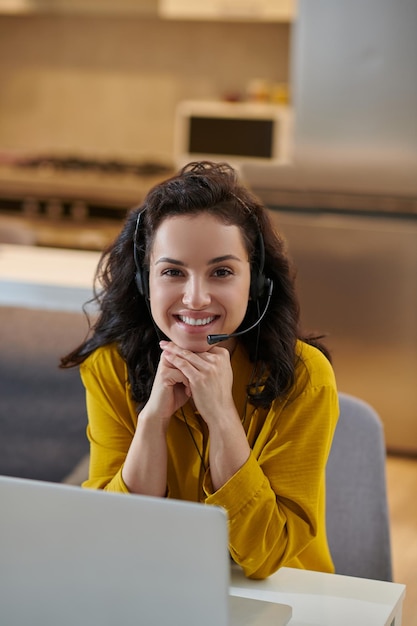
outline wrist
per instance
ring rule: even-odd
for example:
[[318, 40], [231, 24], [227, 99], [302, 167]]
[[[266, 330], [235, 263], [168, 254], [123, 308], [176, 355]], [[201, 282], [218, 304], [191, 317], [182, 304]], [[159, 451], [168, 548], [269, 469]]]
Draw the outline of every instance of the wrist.
[[142, 430], [149, 432], [157, 432], [166, 434], [170, 423], [171, 415], [164, 417], [159, 414], [155, 413], [149, 409], [145, 406], [142, 410], [138, 415], [138, 428], [139, 424]]

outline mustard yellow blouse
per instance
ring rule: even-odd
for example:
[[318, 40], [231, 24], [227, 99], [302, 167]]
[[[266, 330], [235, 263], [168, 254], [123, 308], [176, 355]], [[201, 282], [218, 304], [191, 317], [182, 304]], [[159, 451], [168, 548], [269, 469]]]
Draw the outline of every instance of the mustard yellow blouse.
[[[231, 359], [234, 374], [233, 395], [237, 409], [242, 419], [251, 451], [249, 459], [223, 487], [214, 493], [210, 479], [210, 470], [204, 471], [199, 454], [199, 450], [208, 466], [208, 430], [202, 418], [187, 404], [182, 410], [194, 435], [195, 445], [187, 428], [182, 412], [178, 411], [171, 420], [167, 435], [168, 456], [167, 497], [223, 506], [229, 515], [229, 548], [232, 558], [241, 566], [248, 577], [265, 578], [282, 566], [329, 572], [334, 571], [326, 537], [325, 518], [325, 467], [338, 417], [338, 399], [333, 370], [329, 362], [318, 349], [299, 341], [297, 348], [296, 382], [284, 398], [274, 401], [269, 409], [258, 409], [247, 403], [245, 390], [253, 368], [242, 346], [238, 345]], [[129, 492], [122, 478], [122, 467], [136, 428], [138, 411], [131, 397], [126, 365], [114, 344], [97, 349], [81, 366], [81, 376], [85, 387], [89, 422], [87, 429], [91, 453], [89, 477], [83, 487], [120, 492]]]

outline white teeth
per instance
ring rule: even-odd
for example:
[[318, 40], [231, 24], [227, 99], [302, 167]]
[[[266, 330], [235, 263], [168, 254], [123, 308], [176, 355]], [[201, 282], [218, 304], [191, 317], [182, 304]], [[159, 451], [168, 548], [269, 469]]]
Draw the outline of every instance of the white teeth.
[[179, 318], [183, 323], [193, 326], [202, 326], [208, 324], [214, 320], [214, 316], [210, 317], [197, 319], [185, 316], [180, 315]]

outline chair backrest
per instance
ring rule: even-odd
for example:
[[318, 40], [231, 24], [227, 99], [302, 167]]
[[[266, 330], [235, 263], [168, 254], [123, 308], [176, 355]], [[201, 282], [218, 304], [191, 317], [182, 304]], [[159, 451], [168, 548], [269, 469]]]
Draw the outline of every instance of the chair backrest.
[[381, 420], [375, 410], [367, 403], [350, 395], [339, 393], [340, 415], [326, 470], [327, 492], [327, 529], [329, 545], [337, 574], [392, 581], [392, 569], [389, 516], [386, 487], [386, 454], [384, 434]]

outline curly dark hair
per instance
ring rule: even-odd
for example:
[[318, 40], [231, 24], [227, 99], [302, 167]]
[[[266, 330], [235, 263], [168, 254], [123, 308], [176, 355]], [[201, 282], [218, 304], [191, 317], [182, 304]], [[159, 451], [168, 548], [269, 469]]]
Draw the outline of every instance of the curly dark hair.
[[[295, 345], [298, 338], [313, 344], [329, 356], [318, 338], [299, 335], [299, 306], [295, 288], [295, 275], [282, 237], [274, 230], [267, 211], [261, 203], [239, 180], [234, 170], [227, 163], [213, 163], [205, 161], [188, 164], [176, 175], [152, 188], [141, 205], [131, 210], [117, 239], [103, 252], [97, 268], [95, 284], [101, 285], [101, 290], [95, 289], [93, 300], [98, 307], [98, 315], [89, 335], [77, 348], [61, 359], [60, 368], [67, 368], [79, 365], [98, 347], [115, 342], [122, 357], [126, 361], [133, 399], [141, 405], [149, 398], [160, 356], [159, 340], [146, 298], [138, 290], [135, 277], [138, 263], [146, 271], [155, 234], [162, 221], [171, 216], [196, 214], [204, 212], [214, 215], [226, 224], [239, 226], [252, 264], [251, 272], [259, 273], [259, 242], [261, 233], [264, 246], [264, 275], [273, 282], [274, 287], [266, 314], [258, 328], [242, 335], [240, 339], [256, 368], [258, 379], [267, 371], [267, 379], [250, 385], [249, 392], [252, 405], [266, 407], [276, 398], [280, 396], [293, 384], [296, 360]], [[259, 303], [250, 301], [246, 315], [240, 327], [247, 328], [259, 317]], [[140, 229], [136, 228], [140, 213]]]

